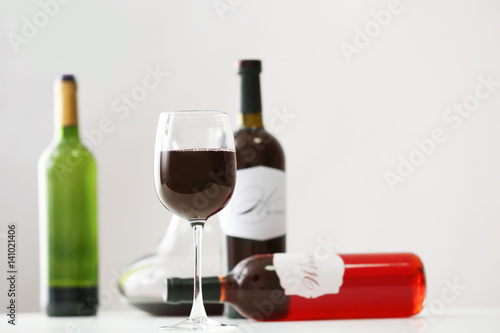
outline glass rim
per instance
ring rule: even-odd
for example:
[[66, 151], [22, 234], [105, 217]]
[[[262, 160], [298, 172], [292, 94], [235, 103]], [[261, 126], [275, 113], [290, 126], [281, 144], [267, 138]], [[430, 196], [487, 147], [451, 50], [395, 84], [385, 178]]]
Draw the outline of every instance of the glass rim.
[[161, 112], [160, 115], [161, 116], [173, 115], [183, 117], [188, 117], [209, 116], [228, 116], [230, 115], [226, 112], [217, 110], [180, 110], [176, 111], [169, 111]]

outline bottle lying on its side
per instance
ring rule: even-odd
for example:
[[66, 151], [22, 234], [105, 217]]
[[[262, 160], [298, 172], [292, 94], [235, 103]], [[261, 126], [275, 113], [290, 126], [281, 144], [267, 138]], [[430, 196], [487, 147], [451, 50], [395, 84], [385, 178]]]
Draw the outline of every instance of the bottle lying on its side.
[[[230, 303], [245, 317], [261, 321], [278, 321], [331, 319], [405, 317], [417, 314], [422, 310], [426, 287], [423, 264], [417, 255], [409, 253], [352, 254], [334, 254], [310, 255], [287, 253], [256, 255], [243, 260], [226, 276], [203, 278], [203, 294], [205, 303]], [[193, 288], [193, 279], [170, 278], [165, 280], [164, 300], [169, 303], [177, 303], [192, 302]]]

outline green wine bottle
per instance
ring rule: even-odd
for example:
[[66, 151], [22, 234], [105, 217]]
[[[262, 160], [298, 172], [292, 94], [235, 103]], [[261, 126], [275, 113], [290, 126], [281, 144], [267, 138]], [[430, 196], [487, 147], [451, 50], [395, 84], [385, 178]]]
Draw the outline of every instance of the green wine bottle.
[[42, 309], [50, 316], [87, 316], [96, 314], [98, 303], [98, 244], [96, 164], [92, 155], [81, 143], [78, 132], [77, 99], [77, 85], [73, 75], [64, 75], [54, 84], [55, 102], [55, 133], [53, 142], [42, 154], [38, 165], [39, 193], [40, 243], [41, 303]]

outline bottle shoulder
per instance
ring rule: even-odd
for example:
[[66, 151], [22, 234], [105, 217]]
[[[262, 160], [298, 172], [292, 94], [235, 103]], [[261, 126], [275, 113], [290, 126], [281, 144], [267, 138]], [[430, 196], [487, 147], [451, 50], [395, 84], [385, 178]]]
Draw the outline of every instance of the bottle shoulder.
[[241, 169], [260, 165], [267, 166], [282, 170], [285, 170], [285, 155], [282, 147], [278, 140], [270, 133], [263, 128], [243, 128], [234, 133], [238, 168]]
[[264, 301], [273, 301], [273, 310], [266, 315], [267, 320], [278, 320], [285, 317], [289, 311], [290, 299], [284, 294], [279, 277], [277, 275], [274, 268], [272, 255], [256, 255], [241, 261], [232, 271], [226, 282], [227, 287], [226, 292], [226, 299], [238, 308], [240, 312], [251, 318], [258, 319], [253, 315], [256, 313], [261, 313], [259, 304]]
[[60, 165], [67, 165], [73, 168], [83, 167], [96, 169], [96, 164], [95, 159], [91, 152], [78, 140], [63, 140], [56, 142], [52, 142], [42, 153], [39, 159], [39, 167], [44, 167], [49, 168], [55, 164]]
[[265, 280], [275, 280], [276, 274], [274, 270], [273, 257], [271, 254], [265, 254], [263, 255], [255, 255], [250, 257], [243, 260], [234, 267], [231, 273], [232, 277], [241, 285], [245, 285], [247, 284], [252, 285], [258, 280], [265, 277]]
[[251, 140], [255, 138], [261, 138], [264, 142], [268, 143], [273, 143], [281, 147], [281, 145], [275, 136], [274, 136], [263, 127], [259, 127], [245, 128], [245, 127], [237, 130], [234, 134], [235, 139], [239, 141], [247, 141]]

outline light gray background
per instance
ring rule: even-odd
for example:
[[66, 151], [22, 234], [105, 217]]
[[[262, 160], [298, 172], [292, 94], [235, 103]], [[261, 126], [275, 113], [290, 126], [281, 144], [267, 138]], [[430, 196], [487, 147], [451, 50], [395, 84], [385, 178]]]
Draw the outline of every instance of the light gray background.
[[[458, 1], [400, 0], [399, 11], [378, 33], [372, 11], [388, 10], [388, 1], [275, 1], [253, 0], [190, 1], [72, 0], [60, 6], [59, 11], [15, 52], [8, 36], [22, 33], [23, 17], [31, 21], [42, 10], [37, 0], [0, 2], [0, 148], [2, 159], [0, 166], [0, 234], [5, 233], [7, 223], [18, 223], [20, 277], [18, 302], [21, 311], [38, 311], [38, 262], [37, 161], [42, 150], [49, 144], [53, 134], [52, 81], [58, 73], [76, 73], [80, 85], [79, 98], [81, 131], [92, 131], [106, 118], [108, 133], [90, 147], [97, 159], [99, 168], [100, 281], [103, 310], [125, 309], [114, 289], [117, 272], [156, 245], [171, 216], [156, 199], [152, 179], [154, 135], [159, 112], [180, 109], [219, 109], [229, 112], [236, 126], [238, 119], [236, 60], [243, 58], [263, 59], [262, 86], [265, 124], [281, 140], [287, 156], [288, 208], [288, 241], [289, 251], [312, 252], [324, 238], [337, 243], [339, 252], [411, 251], [420, 255], [426, 267], [429, 305], [460, 306], [499, 306], [500, 200], [500, 87], [496, 88], [456, 130], [443, 117], [447, 110], [473, 96], [482, 76], [500, 82], [500, 1]], [[392, 192], [383, 174], [397, 171], [400, 156], [418, 155], [415, 140], [430, 139], [434, 128], [441, 128], [447, 138]], [[157, 68], [169, 75], [128, 113], [113, 111], [123, 94], [137, 93], [150, 68]], [[369, 43], [348, 60], [341, 50], [342, 42], [354, 45], [357, 29], [373, 28]], [[450, 301], [453, 291], [446, 283], [458, 283], [465, 287]], [[213, 4], [232, 6], [220, 16]], [[5, 267], [5, 256], [0, 256], [0, 267]]]

